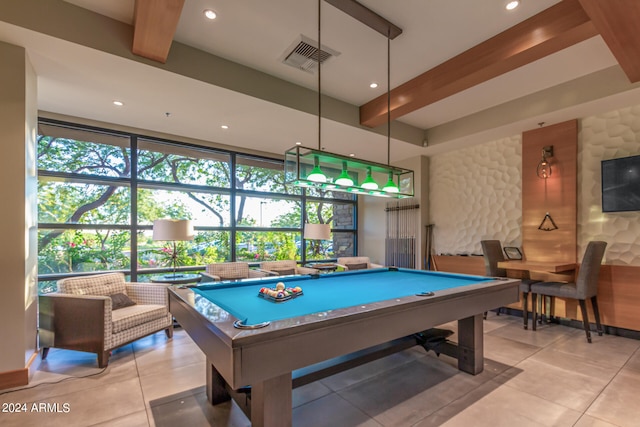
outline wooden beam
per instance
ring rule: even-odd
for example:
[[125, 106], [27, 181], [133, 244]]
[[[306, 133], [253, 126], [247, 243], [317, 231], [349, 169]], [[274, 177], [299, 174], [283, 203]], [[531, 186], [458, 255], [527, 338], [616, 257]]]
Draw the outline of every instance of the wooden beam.
[[636, 0], [620, 0], [612, 1], [590, 0], [579, 0], [582, 6], [629, 79], [631, 83], [640, 81], [640, 43], [640, 27], [638, 23], [640, 19], [640, 2]]
[[134, 32], [132, 52], [136, 54], [162, 63], [166, 62], [171, 45], [178, 23], [185, 0], [136, 0], [134, 12]]
[[[399, 86], [391, 91], [391, 116], [392, 120], [513, 70], [597, 35], [597, 30], [577, 0], [564, 0], [555, 5], [497, 35]], [[387, 122], [387, 96], [385, 93], [360, 107], [360, 121], [363, 126], [375, 127]]]

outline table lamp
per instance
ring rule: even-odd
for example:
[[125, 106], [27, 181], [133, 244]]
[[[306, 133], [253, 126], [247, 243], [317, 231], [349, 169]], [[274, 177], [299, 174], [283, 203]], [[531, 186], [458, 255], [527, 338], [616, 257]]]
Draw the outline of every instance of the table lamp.
[[186, 241], [194, 239], [194, 231], [193, 226], [190, 220], [159, 219], [161, 220], [155, 220], [153, 224], [153, 234], [152, 239], [154, 240], [173, 241], [173, 251], [171, 256], [173, 267], [173, 277], [176, 278], [177, 256], [177, 252], [176, 241]]

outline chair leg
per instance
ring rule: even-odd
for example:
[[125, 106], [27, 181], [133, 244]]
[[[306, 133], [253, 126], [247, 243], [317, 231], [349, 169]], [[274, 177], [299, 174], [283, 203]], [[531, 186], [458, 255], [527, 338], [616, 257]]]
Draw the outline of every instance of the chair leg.
[[101, 368], [105, 368], [108, 366], [109, 360], [111, 353], [111, 351], [103, 351], [97, 353], [98, 361], [98, 367]]
[[532, 299], [532, 330], [536, 332], [537, 324], [537, 299], [537, 294], [533, 293], [531, 293]]
[[582, 314], [584, 327], [587, 338], [588, 343], [592, 342], [591, 338], [590, 327], [589, 323], [587, 310], [586, 305], [586, 300], [580, 299], [579, 302]]
[[598, 310], [597, 296], [593, 296], [592, 298], [591, 296], [591, 301], [594, 313], [597, 329], [598, 335], [601, 336], [603, 335], [603, 330], [602, 325], [600, 319], [599, 308]]
[[543, 323], [544, 315], [544, 308], [543, 310], [544, 302], [546, 297], [544, 295], [540, 295], [540, 297], [538, 301], [537, 302], [537, 308], [534, 309], [539, 313], [538, 324], [542, 324]]
[[486, 310], [483, 314], [483, 319], [486, 320], [487, 318], [487, 314]]
[[523, 314], [523, 326], [526, 331], [528, 328], [528, 309], [527, 305], [528, 301], [528, 292], [524, 292], [522, 293], [523, 305], [523, 310], [522, 308]]
[[46, 359], [48, 355], [49, 349], [48, 347], [43, 347], [42, 350], [41, 360], [45, 360]]
[[171, 339], [173, 336], [173, 329], [174, 331], [173, 323], [172, 325], [165, 329], [165, 333], [168, 339]]

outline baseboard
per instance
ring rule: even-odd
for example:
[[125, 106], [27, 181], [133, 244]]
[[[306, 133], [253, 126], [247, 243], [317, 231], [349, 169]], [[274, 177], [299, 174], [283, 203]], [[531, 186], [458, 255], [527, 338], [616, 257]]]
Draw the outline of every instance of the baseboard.
[[25, 368], [10, 371], [0, 372], [0, 390], [1, 390], [28, 385], [32, 372], [38, 368], [39, 364], [38, 351], [34, 351], [29, 359]]

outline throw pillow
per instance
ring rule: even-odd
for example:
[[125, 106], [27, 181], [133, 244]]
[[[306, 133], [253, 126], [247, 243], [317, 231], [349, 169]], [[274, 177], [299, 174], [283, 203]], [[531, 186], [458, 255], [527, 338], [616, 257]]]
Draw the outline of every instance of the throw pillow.
[[368, 265], [367, 263], [360, 263], [354, 264], [356, 263], [352, 264], [345, 264], [349, 271], [358, 270], [367, 269]]
[[295, 269], [274, 269], [273, 272], [278, 274], [280, 276], [290, 275], [294, 275], [296, 274]]
[[118, 293], [110, 295], [112, 302], [112, 310], [116, 310], [127, 307], [132, 306], [137, 304], [128, 297], [128, 296], [123, 293]]

